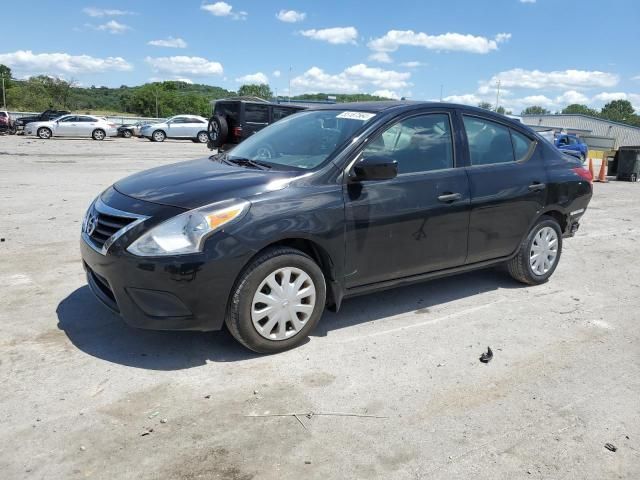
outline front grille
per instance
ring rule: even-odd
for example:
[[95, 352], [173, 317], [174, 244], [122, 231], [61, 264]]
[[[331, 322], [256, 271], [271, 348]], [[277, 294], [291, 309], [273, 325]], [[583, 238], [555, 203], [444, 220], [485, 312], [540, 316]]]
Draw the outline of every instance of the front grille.
[[128, 231], [148, 218], [142, 215], [126, 212], [113, 208], [105, 204], [101, 199], [97, 199], [88, 211], [83, 224], [83, 237], [87, 243], [100, 253], [105, 254], [109, 248], [114, 242]]
[[94, 213], [96, 220], [96, 225], [94, 231], [88, 236], [98, 248], [102, 248], [107, 240], [116, 233], [131, 223], [135, 221], [135, 218], [122, 217], [101, 213], [94, 208]]

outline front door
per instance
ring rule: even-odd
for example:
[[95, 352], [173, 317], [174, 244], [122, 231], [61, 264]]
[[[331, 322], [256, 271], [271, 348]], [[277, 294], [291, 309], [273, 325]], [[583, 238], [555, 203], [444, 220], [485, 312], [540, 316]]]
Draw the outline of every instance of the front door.
[[468, 174], [471, 194], [471, 213], [469, 227], [469, 251], [467, 263], [473, 263], [507, 256], [514, 253], [533, 222], [545, 205], [547, 175], [542, 156], [536, 148], [538, 142], [532, 137], [500, 123], [478, 116], [469, 114], [462, 116], [468, 144], [469, 158]]
[[78, 131], [77, 122], [77, 116], [68, 116], [64, 117], [57, 122], [55, 130], [55, 134], [58, 136], [73, 136], [77, 135], [77, 129]]
[[348, 288], [444, 269], [464, 264], [467, 253], [467, 245], [470, 198], [467, 176], [464, 168], [456, 168], [451, 112], [440, 111], [432, 113], [423, 113], [402, 119], [369, 140], [359, 156], [388, 156], [398, 161], [398, 176], [392, 180], [352, 182], [346, 183], [344, 189], [347, 228], [346, 237], [346, 284]]

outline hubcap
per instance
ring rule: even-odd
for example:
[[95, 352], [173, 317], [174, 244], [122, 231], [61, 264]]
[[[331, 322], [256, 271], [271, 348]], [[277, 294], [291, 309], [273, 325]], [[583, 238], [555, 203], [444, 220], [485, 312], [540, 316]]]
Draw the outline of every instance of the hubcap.
[[158, 132], [154, 134], [154, 136], [155, 140], [160, 141], [162, 141], [164, 139], [164, 135], [162, 133]]
[[45, 129], [43, 129], [42, 131], [41, 129], [40, 136], [42, 138], [48, 138], [50, 137], [50, 133], [49, 130]]
[[96, 131], [95, 134], [94, 133], [96, 139], [101, 140], [104, 136], [103, 132], [99, 131]]
[[530, 266], [535, 275], [544, 275], [552, 268], [556, 261], [558, 252], [558, 236], [555, 230], [550, 227], [544, 227], [536, 234], [532, 243], [530, 253]]
[[208, 138], [208, 135], [205, 133], [201, 133], [198, 138], [201, 143], [203, 143], [207, 142]]
[[268, 275], [259, 286], [253, 298], [251, 306], [251, 316], [254, 327], [261, 336], [270, 340], [284, 340], [295, 336], [308, 322], [315, 308], [316, 296], [315, 286], [310, 276], [302, 270], [294, 267], [285, 267], [277, 270]]

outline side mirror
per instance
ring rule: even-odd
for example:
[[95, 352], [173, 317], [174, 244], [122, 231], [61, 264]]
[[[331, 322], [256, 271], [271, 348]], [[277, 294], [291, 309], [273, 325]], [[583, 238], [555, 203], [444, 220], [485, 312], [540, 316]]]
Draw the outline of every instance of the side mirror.
[[353, 168], [352, 179], [357, 181], [368, 180], [387, 180], [395, 178], [398, 174], [398, 164], [396, 160], [386, 156], [375, 155], [375, 156], [364, 157], [357, 161]]

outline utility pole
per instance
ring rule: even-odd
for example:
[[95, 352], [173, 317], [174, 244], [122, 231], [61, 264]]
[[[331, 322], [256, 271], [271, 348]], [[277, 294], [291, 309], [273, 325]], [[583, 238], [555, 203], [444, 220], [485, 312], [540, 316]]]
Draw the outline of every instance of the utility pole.
[[291, 100], [291, 76], [292, 68], [290, 65], [288, 72], [288, 101], [290, 104]]
[[2, 79], [2, 91], [3, 103], [3, 107], [6, 111], [6, 103], [5, 86], [5, 82], [4, 73], [1, 75]]
[[443, 98], [443, 86], [441, 83], [440, 94], [440, 102], [442, 102]]
[[498, 110], [499, 102], [500, 88], [501, 82], [499, 79], [497, 82], [497, 89], [496, 102], [495, 109], [496, 113]]

